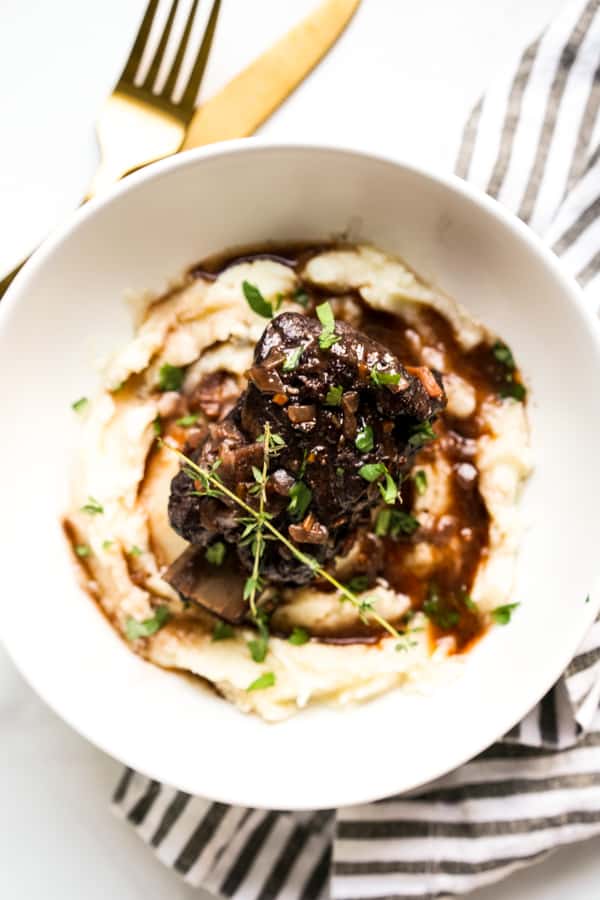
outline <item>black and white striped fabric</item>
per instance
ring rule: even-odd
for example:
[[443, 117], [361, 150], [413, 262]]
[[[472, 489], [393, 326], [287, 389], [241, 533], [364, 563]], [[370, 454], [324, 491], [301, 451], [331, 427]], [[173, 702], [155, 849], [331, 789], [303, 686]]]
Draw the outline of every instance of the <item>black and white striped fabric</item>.
[[[600, 833], [600, 620], [592, 628], [561, 681], [505, 739], [468, 764], [414, 795], [406, 795], [359, 807], [310, 814], [273, 812], [226, 806], [174, 790], [127, 770], [114, 795], [114, 808], [154, 850], [160, 859], [192, 884], [236, 900], [362, 900], [384, 898], [429, 900], [466, 893], [538, 860], [555, 847]], [[524, 51], [490, 89], [467, 122], [457, 164], [458, 173], [511, 208], [548, 241], [585, 288], [590, 304], [599, 305], [600, 288], [600, 0], [572, 0], [541, 37]]]

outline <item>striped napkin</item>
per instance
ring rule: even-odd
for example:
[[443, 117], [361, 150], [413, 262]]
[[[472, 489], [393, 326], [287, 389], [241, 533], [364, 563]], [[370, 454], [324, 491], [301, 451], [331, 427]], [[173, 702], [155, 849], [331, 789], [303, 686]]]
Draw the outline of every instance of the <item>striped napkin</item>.
[[[126, 770], [114, 795], [114, 811], [129, 822], [164, 862], [192, 884], [237, 900], [296, 900], [388, 898], [429, 900], [461, 894], [495, 881], [543, 857], [555, 847], [600, 833], [600, 619], [592, 628], [562, 679], [530, 714], [499, 743], [468, 764], [417, 793], [358, 807], [311, 813], [275, 812], [227, 806], [183, 793]], [[539, 38], [500, 76], [476, 107], [466, 125], [457, 163], [457, 173], [506, 204], [545, 238], [584, 287], [592, 304], [600, 298], [600, 0], [574, 0]]]

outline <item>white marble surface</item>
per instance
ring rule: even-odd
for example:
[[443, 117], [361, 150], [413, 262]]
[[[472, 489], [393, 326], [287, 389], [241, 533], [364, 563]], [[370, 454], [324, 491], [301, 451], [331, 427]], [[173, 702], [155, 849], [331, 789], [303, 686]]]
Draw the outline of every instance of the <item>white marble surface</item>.
[[[350, 30], [330, 56], [262, 130], [265, 135], [339, 140], [350, 144], [399, 150], [433, 165], [450, 166], [465, 114], [504, 59], [536, 33], [561, 5], [563, 0], [452, 0], [365, 0]], [[107, 804], [121, 767], [75, 734], [40, 703], [0, 648], [0, 896], [16, 900], [93, 900], [110, 897], [120, 900], [183, 900], [200, 896], [163, 867], [125, 824], [114, 819]], [[97, 159], [92, 126], [96, 109], [118, 73], [146, 0], [104, 0], [103, 4], [71, 0], [2, 0], [0, 7], [0, 108], [3, 114], [0, 147], [0, 272], [7, 269], [77, 204]], [[205, 85], [208, 95], [314, 4], [314, 0], [227, 0]], [[597, 896], [600, 879], [600, 840], [558, 851], [551, 859], [475, 896], [473, 900], [503, 900], [514, 896], [531, 900], [591, 900]]]

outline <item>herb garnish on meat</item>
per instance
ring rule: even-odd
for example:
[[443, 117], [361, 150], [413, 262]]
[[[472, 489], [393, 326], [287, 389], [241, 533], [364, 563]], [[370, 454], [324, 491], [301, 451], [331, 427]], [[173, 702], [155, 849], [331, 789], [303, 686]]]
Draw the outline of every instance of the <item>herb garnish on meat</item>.
[[305, 348], [303, 344], [291, 350], [285, 360], [282, 367], [282, 372], [290, 372], [297, 368], [301, 356]]
[[398, 385], [402, 378], [401, 373], [387, 372], [380, 371], [376, 369], [372, 369], [370, 373], [370, 377], [374, 385], [378, 387], [389, 385]]
[[419, 528], [420, 524], [418, 519], [403, 510], [387, 507], [379, 512], [376, 522], [375, 532], [379, 537], [389, 536], [395, 539], [402, 535], [410, 536]]
[[343, 386], [336, 385], [329, 388], [325, 400], [325, 404], [328, 406], [338, 406], [340, 405], [343, 392]]
[[[439, 374], [430, 371], [429, 383], [403, 367], [399, 359], [383, 345], [335, 318], [329, 303], [318, 306], [318, 320], [296, 313], [282, 313], [270, 321], [256, 346], [252, 365], [247, 371], [248, 385], [224, 420], [209, 424], [203, 442], [182, 455], [183, 467], [172, 483], [168, 509], [172, 526], [191, 545], [166, 573], [166, 580], [186, 597], [234, 625], [256, 620], [257, 614], [270, 610], [273, 594], [264, 590], [277, 585], [298, 586], [319, 578], [329, 582], [366, 622], [400, 638], [397, 628], [377, 614], [370, 597], [358, 598], [335, 574], [334, 561], [347, 544], [367, 533], [371, 511], [382, 501], [392, 508], [418, 445], [435, 437], [430, 422], [446, 404]], [[244, 588], [227, 604], [215, 603], [200, 589], [207, 570], [191, 561], [203, 559], [207, 547], [220, 540], [230, 547], [234, 570], [244, 575]], [[395, 534], [405, 534], [418, 526], [404, 513], [389, 519], [387, 528]], [[369, 374], [374, 370], [394, 377], [389, 390], [382, 389]]]
[[368, 452], [373, 449], [374, 443], [373, 429], [370, 425], [366, 425], [358, 432], [355, 441], [355, 445], [362, 453]]
[[205, 557], [208, 562], [213, 565], [218, 566], [222, 565], [226, 552], [226, 548], [224, 542], [218, 541], [206, 547]]
[[[260, 559], [264, 550], [265, 531], [286, 547], [288, 551], [316, 574], [327, 581], [340, 592], [342, 601], [349, 602], [358, 609], [360, 615], [375, 622], [395, 638], [401, 640], [402, 636], [393, 625], [377, 613], [367, 601], [361, 600], [346, 586], [341, 583], [329, 572], [322, 568], [312, 556], [302, 551], [272, 524], [271, 515], [263, 509], [256, 510], [223, 483], [217, 471], [211, 471], [200, 468], [193, 460], [168, 445], [163, 445], [178, 455], [185, 465], [184, 470], [192, 480], [200, 482], [204, 492], [213, 497], [223, 495], [240, 507], [249, 515], [241, 521], [247, 522], [246, 529], [254, 523], [245, 538], [250, 538], [253, 533], [259, 533], [261, 537], [261, 549], [253, 538], [254, 563], [252, 575], [247, 579], [244, 592], [244, 599], [255, 599], [262, 582], [260, 575]], [[257, 610], [255, 605], [251, 612], [256, 620]], [[269, 443], [266, 437], [265, 446]]]
[[394, 503], [398, 495], [398, 489], [392, 477], [384, 463], [379, 462], [364, 465], [359, 469], [359, 473], [362, 478], [369, 482], [374, 482], [379, 481], [383, 476], [384, 482], [378, 486], [385, 503], [390, 504]]
[[430, 421], [426, 421], [415, 426], [409, 439], [409, 445], [414, 449], [419, 449], [436, 438], [436, 436]]
[[415, 472], [413, 476], [413, 481], [418, 495], [422, 495], [426, 492], [427, 486], [427, 475], [424, 469], [420, 469]]
[[288, 506], [288, 511], [293, 519], [297, 521], [303, 518], [312, 500], [312, 492], [302, 480], [297, 480], [290, 489], [289, 495], [290, 499]]
[[325, 302], [316, 307], [316, 314], [323, 327], [319, 336], [319, 345], [321, 349], [328, 349], [340, 340], [340, 336], [335, 333], [335, 320], [332, 308], [329, 302]]

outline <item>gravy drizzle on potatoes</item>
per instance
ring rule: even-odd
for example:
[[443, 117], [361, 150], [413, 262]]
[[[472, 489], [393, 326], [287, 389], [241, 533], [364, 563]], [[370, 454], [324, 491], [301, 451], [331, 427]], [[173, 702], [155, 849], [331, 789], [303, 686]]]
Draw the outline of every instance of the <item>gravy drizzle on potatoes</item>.
[[[370, 246], [304, 248], [283, 257], [262, 252], [198, 267], [182, 283], [146, 307], [133, 340], [108, 364], [100, 394], [76, 413], [82, 420], [82, 441], [66, 527], [85, 579], [107, 617], [135, 652], [157, 665], [195, 673], [241, 709], [275, 722], [316, 701], [342, 704], [363, 700], [397, 687], [420, 689], [448, 675], [466, 648], [495, 620], [508, 619], [515, 557], [519, 540], [518, 494], [530, 470], [529, 435], [520, 379], [510, 351], [454, 301], [423, 282], [402, 263]], [[404, 363], [442, 371], [448, 405], [435, 428], [438, 438], [418, 455], [403, 491], [417, 526], [411, 534], [379, 536], [384, 546], [382, 572], [368, 594], [379, 614], [394, 621], [410, 617], [410, 639], [399, 653], [395, 639], [379, 635], [370, 641], [336, 642], [336, 636], [361, 632], [358, 611], [315, 583], [283, 590], [271, 621], [272, 632], [265, 661], [257, 664], [247, 648], [257, 631], [244, 626], [214, 632], [218, 620], [192, 603], [186, 605], [161, 576], [188, 545], [169, 526], [167, 504], [171, 480], [179, 471], [180, 459], [156, 437], [179, 449], [202, 437], [203, 420], [224, 414], [240, 393], [265, 321], [250, 308], [242, 288], [244, 281], [256, 285], [265, 299], [285, 311], [312, 313], [315, 303], [329, 298], [335, 315], [390, 347]], [[240, 590], [240, 573], [224, 564], [214, 566], [210, 590], [222, 593]], [[296, 629], [314, 637], [295, 643], [287, 638]], [[247, 689], [270, 673], [263, 689]]]

